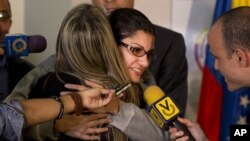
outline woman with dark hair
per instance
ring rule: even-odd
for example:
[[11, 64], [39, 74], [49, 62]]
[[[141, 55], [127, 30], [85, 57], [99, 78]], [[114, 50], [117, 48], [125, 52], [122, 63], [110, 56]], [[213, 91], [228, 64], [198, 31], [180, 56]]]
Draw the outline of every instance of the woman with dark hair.
[[[147, 70], [150, 62], [156, 59], [153, 51], [154, 47], [154, 30], [151, 22], [139, 11], [132, 9], [120, 9], [116, 11], [109, 16], [110, 24], [104, 13], [96, 7], [84, 4], [82, 4], [70, 11], [66, 16], [61, 26], [58, 37], [56, 59], [53, 57], [33, 70], [31, 73], [32, 82], [27, 82], [31, 85], [37, 84], [35, 77], [41, 78], [38, 83], [29, 96], [42, 96], [59, 95], [60, 91], [65, 91], [64, 85], [66, 83], [76, 83], [81, 85], [68, 85], [66, 91], [81, 91], [82, 85], [86, 85], [90, 87], [97, 87], [112, 88], [130, 82], [133, 86], [125, 91], [123, 97], [113, 97], [111, 101], [108, 105], [98, 109], [90, 111], [94, 113], [107, 113], [111, 115], [112, 121], [109, 132], [102, 135], [100, 140], [113, 140], [117, 141], [134, 140], [163, 140], [165, 135], [145, 110], [140, 108], [144, 108], [142, 97], [142, 87], [138, 84], [143, 84], [143, 86], [150, 84], [155, 84], [154, 80]], [[94, 139], [98, 138], [98, 134], [103, 132], [98, 131], [104, 126], [92, 126], [86, 128], [87, 123], [81, 124], [85, 117], [90, 116], [85, 114], [80, 116], [68, 115], [59, 120], [54, 123], [49, 123], [49, 129], [53, 129], [75, 138], [86, 139], [86, 134], [90, 138]], [[51, 133], [36, 133], [39, 137], [35, 137], [38, 141], [40, 137], [45, 137], [54, 138], [52, 130], [46, 130]], [[27, 94], [22, 92], [18, 93], [27, 98]], [[43, 126], [36, 126], [34, 131]], [[25, 91], [29, 93], [29, 89], [24, 88]], [[86, 129], [90, 132], [85, 133]], [[66, 79], [70, 77], [74, 79]], [[53, 69], [54, 64], [56, 67]]]

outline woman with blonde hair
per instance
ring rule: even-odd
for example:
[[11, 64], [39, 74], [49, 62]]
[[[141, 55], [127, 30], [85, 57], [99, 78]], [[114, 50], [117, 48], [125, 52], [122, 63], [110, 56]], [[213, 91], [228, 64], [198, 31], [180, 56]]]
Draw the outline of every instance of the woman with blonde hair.
[[[163, 140], [165, 134], [161, 130], [144, 110], [139, 108], [142, 101], [141, 97], [142, 93], [141, 89], [137, 84], [142, 81], [141, 77], [145, 72], [151, 59], [156, 59], [153, 53], [154, 33], [152, 24], [143, 14], [136, 10], [132, 9], [120, 9], [114, 19], [109, 22], [106, 16], [101, 9], [87, 4], [81, 4], [70, 11], [63, 20], [58, 36], [57, 42], [56, 59], [55, 63], [53, 57], [49, 58], [47, 61], [36, 68], [30, 73], [31, 77], [44, 76], [40, 79], [35, 87], [29, 95], [29, 98], [38, 97], [48, 97], [52, 95], [58, 95], [62, 91], [67, 91], [72, 93], [72, 88], [76, 87], [74, 90], [81, 91], [81, 86], [76, 86], [64, 88], [64, 83], [70, 83], [90, 86], [95, 87], [113, 88], [126, 83], [131, 83], [133, 87], [129, 87], [124, 93], [124, 97], [113, 97], [110, 103], [99, 109], [91, 110], [91, 112], [98, 113], [107, 113], [111, 115], [112, 121], [110, 130], [101, 137], [101, 140], [108, 140], [123, 141], [130, 140]], [[59, 132], [76, 138], [85, 139], [99, 139], [97, 133], [104, 133], [99, 130], [105, 127], [101, 126], [90, 126], [86, 129], [87, 124], [80, 123], [87, 120], [83, 119], [89, 116], [84, 113], [85, 115], [76, 116], [74, 115], [64, 115], [61, 120], [56, 120], [55, 123], [49, 123], [49, 129], [55, 129]], [[43, 126], [36, 126], [34, 130], [39, 137], [35, 137], [38, 141], [40, 137], [48, 137], [52, 139], [58, 139], [54, 136], [50, 135], [56, 131], [50, 130], [46, 132], [36, 132]], [[37, 81], [33, 78], [32, 82], [26, 82], [32, 86]], [[59, 139], [64, 140], [70, 140], [65, 136], [60, 136]], [[20, 92], [24, 97], [28, 97], [26, 93]], [[115, 20], [121, 15], [124, 19]], [[144, 77], [144, 81], [149, 80]], [[29, 93], [29, 89], [24, 90]], [[14, 98], [12, 94], [9, 98]], [[117, 37], [114, 33], [118, 32]], [[16, 87], [21, 90], [20, 86]], [[131, 26], [127, 25], [131, 22]], [[24, 78], [23, 83], [27, 78]], [[95, 122], [100, 122], [101, 119]], [[117, 29], [112, 27], [118, 27]]]

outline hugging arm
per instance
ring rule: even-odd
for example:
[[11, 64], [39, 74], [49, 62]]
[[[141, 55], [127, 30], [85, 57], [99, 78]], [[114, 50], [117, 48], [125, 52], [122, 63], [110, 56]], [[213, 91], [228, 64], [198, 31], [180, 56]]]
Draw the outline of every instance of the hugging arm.
[[144, 110], [139, 108], [135, 105], [131, 103], [127, 103], [120, 101], [120, 108], [119, 113], [116, 114], [112, 116], [112, 120], [113, 120], [111, 124], [125, 133], [128, 137], [134, 141], [154, 141], [152, 140], [158, 141], [162, 141], [168, 138], [168, 133], [160, 128], [150, 116], [149, 113]]
[[[155, 140], [160, 141], [165, 139], [168, 138], [168, 134], [166, 131], [162, 131], [162, 130], [153, 120], [147, 112], [143, 109], [141, 109], [137, 106], [131, 103], [126, 103], [122, 101], [117, 97], [113, 97], [110, 103], [106, 106], [105, 107], [93, 110], [91, 111], [96, 112], [103, 113], [107, 113], [112, 115], [111, 118], [112, 120], [111, 125], [119, 129], [124, 133], [131, 139], [134, 141], [150, 141]], [[82, 86], [78, 85], [71, 85], [71, 88], [81, 89]]]
[[[14, 100], [19, 101], [24, 100], [29, 98], [29, 94], [33, 88], [34, 88], [37, 83], [38, 80], [49, 72], [54, 70], [55, 60], [55, 55], [53, 55], [51, 56], [43, 62], [37, 66], [22, 78], [11, 93], [4, 101], [5, 102], [9, 102]], [[53, 122], [46, 122], [48, 123], [40, 124], [30, 127], [24, 130], [23, 134], [25, 138], [26, 137], [31, 138], [39, 141], [40, 140], [44, 140], [46, 136], [47, 137], [50, 136], [50, 137], [55, 139], [55, 136], [51, 133], [53, 133], [53, 130], [47, 130], [49, 129], [53, 129]], [[51, 127], [52, 128], [47, 128], [47, 127]]]
[[55, 60], [55, 55], [53, 55], [51, 56], [43, 62], [33, 69], [21, 79], [11, 93], [4, 101], [6, 102], [14, 100], [20, 101], [21, 100], [28, 99], [30, 91], [34, 88], [37, 83], [38, 80], [49, 72], [53, 71], [54, 70]]

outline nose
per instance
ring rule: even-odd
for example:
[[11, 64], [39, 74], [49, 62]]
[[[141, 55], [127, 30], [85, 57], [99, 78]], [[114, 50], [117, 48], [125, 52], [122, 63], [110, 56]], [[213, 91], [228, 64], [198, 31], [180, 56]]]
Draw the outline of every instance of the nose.
[[148, 61], [147, 55], [143, 55], [145, 56], [139, 57], [139, 64], [144, 68], [148, 68], [149, 64], [149, 59]]
[[108, 2], [112, 2], [114, 0], [105, 0]]

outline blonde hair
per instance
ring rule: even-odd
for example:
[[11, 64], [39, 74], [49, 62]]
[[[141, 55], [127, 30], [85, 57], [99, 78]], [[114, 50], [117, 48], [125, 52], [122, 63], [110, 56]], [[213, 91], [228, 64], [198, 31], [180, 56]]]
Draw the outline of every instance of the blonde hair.
[[[97, 7], [87, 4], [81, 4], [70, 11], [66, 16], [63, 21], [58, 35], [56, 49], [56, 55], [57, 59], [55, 68], [56, 72], [61, 72], [68, 73], [75, 76], [83, 82], [84, 79], [90, 80], [103, 86], [106, 88], [113, 88], [118, 85], [126, 83], [130, 81], [124, 66], [119, 50], [117, 46], [108, 20], [102, 10]], [[139, 106], [139, 99], [138, 95], [135, 91], [134, 87], [130, 87], [126, 92], [122, 100], [126, 102], [132, 102]], [[117, 129], [113, 129], [114, 140], [125, 140], [126, 137], [122, 135], [123, 133]]]

